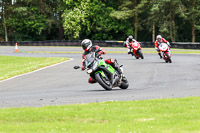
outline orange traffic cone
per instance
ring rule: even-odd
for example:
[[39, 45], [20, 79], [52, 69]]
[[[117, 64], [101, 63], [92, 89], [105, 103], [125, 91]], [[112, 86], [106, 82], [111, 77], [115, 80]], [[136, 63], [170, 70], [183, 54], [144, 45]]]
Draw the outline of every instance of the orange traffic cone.
[[16, 42], [15, 48], [15, 52], [18, 52], [18, 46]]

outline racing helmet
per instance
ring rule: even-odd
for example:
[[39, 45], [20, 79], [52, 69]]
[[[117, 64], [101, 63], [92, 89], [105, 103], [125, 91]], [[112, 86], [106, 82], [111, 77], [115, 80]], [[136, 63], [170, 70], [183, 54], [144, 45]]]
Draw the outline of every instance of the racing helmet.
[[128, 38], [128, 39], [130, 43], [133, 39], [133, 36], [131, 34]]
[[88, 51], [92, 46], [92, 41], [88, 39], [84, 39], [81, 43], [81, 45], [84, 51]]
[[157, 35], [156, 39], [157, 39], [158, 42], [161, 42], [162, 38], [162, 36], [161, 35]]

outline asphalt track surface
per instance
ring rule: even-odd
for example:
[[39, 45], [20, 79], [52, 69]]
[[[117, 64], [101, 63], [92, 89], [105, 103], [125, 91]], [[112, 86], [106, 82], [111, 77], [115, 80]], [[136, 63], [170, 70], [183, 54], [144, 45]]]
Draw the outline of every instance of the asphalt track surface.
[[[157, 54], [144, 54], [145, 60], [137, 60], [131, 56], [126, 54], [109, 54], [103, 55], [103, 59], [112, 58], [116, 58], [121, 65], [123, 63], [124, 73], [129, 81], [130, 87], [126, 90], [122, 90], [114, 87], [112, 91], [106, 91], [98, 84], [88, 84], [88, 80], [89, 76], [83, 71], [73, 69], [73, 66], [81, 64], [81, 54], [37, 54], [17, 53], [13, 53], [14, 47], [0, 47], [0, 55], [36, 57], [66, 57], [73, 58], [74, 60], [67, 62], [29, 74], [5, 81], [0, 81], [0, 108], [15, 107], [23, 107], [25, 106], [32, 107], [50, 105], [77, 104], [110, 101], [125, 101], [147, 99], [172, 98], [195, 96], [200, 96], [200, 55], [190, 54], [173, 54], [172, 59], [173, 63], [169, 64], [160, 59]], [[81, 51], [81, 48], [51, 47], [20, 47], [18, 51]], [[118, 51], [127, 49], [105, 49], [110, 51], [114, 50]]]

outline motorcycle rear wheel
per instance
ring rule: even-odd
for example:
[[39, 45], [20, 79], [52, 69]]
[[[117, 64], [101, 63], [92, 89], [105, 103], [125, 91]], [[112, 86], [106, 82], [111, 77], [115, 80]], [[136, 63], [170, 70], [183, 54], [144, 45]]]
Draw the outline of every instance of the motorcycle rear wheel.
[[140, 55], [141, 59], [145, 59], [144, 58], [143, 54], [141, 50], [137, 51], [139, 52], [139, 57]]
[[122, 89], [127, 89], [129, 86], [128, 79], [127, 81], [126, 77], [123, 77], [122, 80], [122, 82], [120, 86], [118, 86]]
[[110, 81], [106, 80], [100, 73], [97, 73], [95, 76], [96, 81], [106, 90], [112, 90], [112, 83], [111, 85]]

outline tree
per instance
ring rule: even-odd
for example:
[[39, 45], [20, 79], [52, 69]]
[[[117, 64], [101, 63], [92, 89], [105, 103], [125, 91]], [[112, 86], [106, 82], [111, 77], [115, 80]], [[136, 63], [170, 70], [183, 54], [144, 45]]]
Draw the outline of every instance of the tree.
[[41, 1], [40, 8], [42, 14], [46, 16], [47, 20], [47, 28], [44, 32], [44, 33], [47, 37], [47, 39], [51, 39], [49, 40], [56, 39], [63, 40], [64, 38], [64, 32], [62, 16], [66, 6], [64, 1], [63, 3], [63, 0], [39, 0]]
[[10, 30], [9, 34], [10, 32], [9, 38], [10, 36], [11, 40], [23, 41], [28, 40], [41, 40], [45, 39], [45, 36], [42, 36], [42, 31], [46, 29], [46, 16], [40, 13], [40, 9], [37, 1], [23, 0], [19, 0], [12, 6], [16, 7], [11, 10], [11, 11], [9, 19], [7, 20], [9, 29]]
[[184, 15], [185, 20], [190, 22], [191, 26], [192, 36], [192, 42], [195, 42], [196, 40], [196, 30], [200, 30], [200, 21], [199, 23], [200, 17], [200, 0], [182, 1], [184, 0], [181, 1], [183, 2], [185, 7], [184, 9], [184, 13], [185, 17]]
[[155, 23], [155, 26], [153, 24], [153, 28], [154, 27], [156, 27], [156, 24], [159, 29], [159, 34], [161, 34], [165, 36], [173, 42], [177, 41], [176, 40], [178, 25], [176, 24], [177, 20], [177, 18], [183, 17], [183, 15], [182, 11], [183, 5], [181, 1], [179, 0], [163, 0], [157, 1], [159, 0], [153, 0], [152, 2], [151, 0], [152, 7], [150, 10], [150, 15], [153, 15], [150, 18], [154, 20], [153, 23]]
[[173, 42], [176, 41], [200, 41], [200, 0], [122, 0], [33, 0], [0, 0], [0, 40], [11, 41], [41, 40], [47, 40], [80, 39], [89, 38], [95, 40], [124, 40], [129, 35], [133, 34], [138, 41], [155, 41], [156, 34], [161, 34], [168, 40]]
[[8, 41], [8, 31], [7, 20], [9, 17], [10, 10], [12, 5], [12, 1], [10, 0], [2, 0], [1, 2], [1, 6], [2, 16], [1, 14], [2, 20], [2, 24], [4, 28], [5, 40], [6, 41]]
[[89, 3], [89, 10], [90, 12], [87, 18], [89, 25], [89, 30], [86, 29], [82, 31], [87, 31], [86, 33], [82, 32], [82, 36], [83, 38], [85, 34], [87, 38], [88, 36], [91, 38], [95, 40], [112, 40], [119, 39], [124, 40], [128, 34], [133, 34], [133, 31], [130, 29], [131, 25], [132, 24], [125, 20], [119, 20], [110, 16], [110, 14], [116, 7], [117, 9], [117, 2], [116, 0], [102, 1], [97, 0], [93, 0], [93, 1]]
[[89, 13], [88, 9], [89, 5], [89, 0], [78, 0], [76, 1], [64, 0], [66, 4], [67, 7], [62, 16], [63, 18], [63, 26], [65, 31], [65, 35], [67, 35], [67, 38], [70, 39], [76, 39], [80, 37], [81, 27], [84, 26], [88, 27], [89, 28], [87, 24], [88, 24], [87, 20], [86, 19]]
[[118, 3], [120, 3], [120, 5], [118, 9], [118, 10], [113, 11], [110, 15], [115, 18], [120, 19], [132, 21], [132, 22], [134, 29], [134, 38], [137, 39], [138, 37], [138, 30], [139, 30], [141, 26], [140, 27], [140, 22], [138, 21], [141, 21], [139, 16], [143, 13], [144, 10], [143, 9], [148, 2], [147, 0], [122, 0]]

